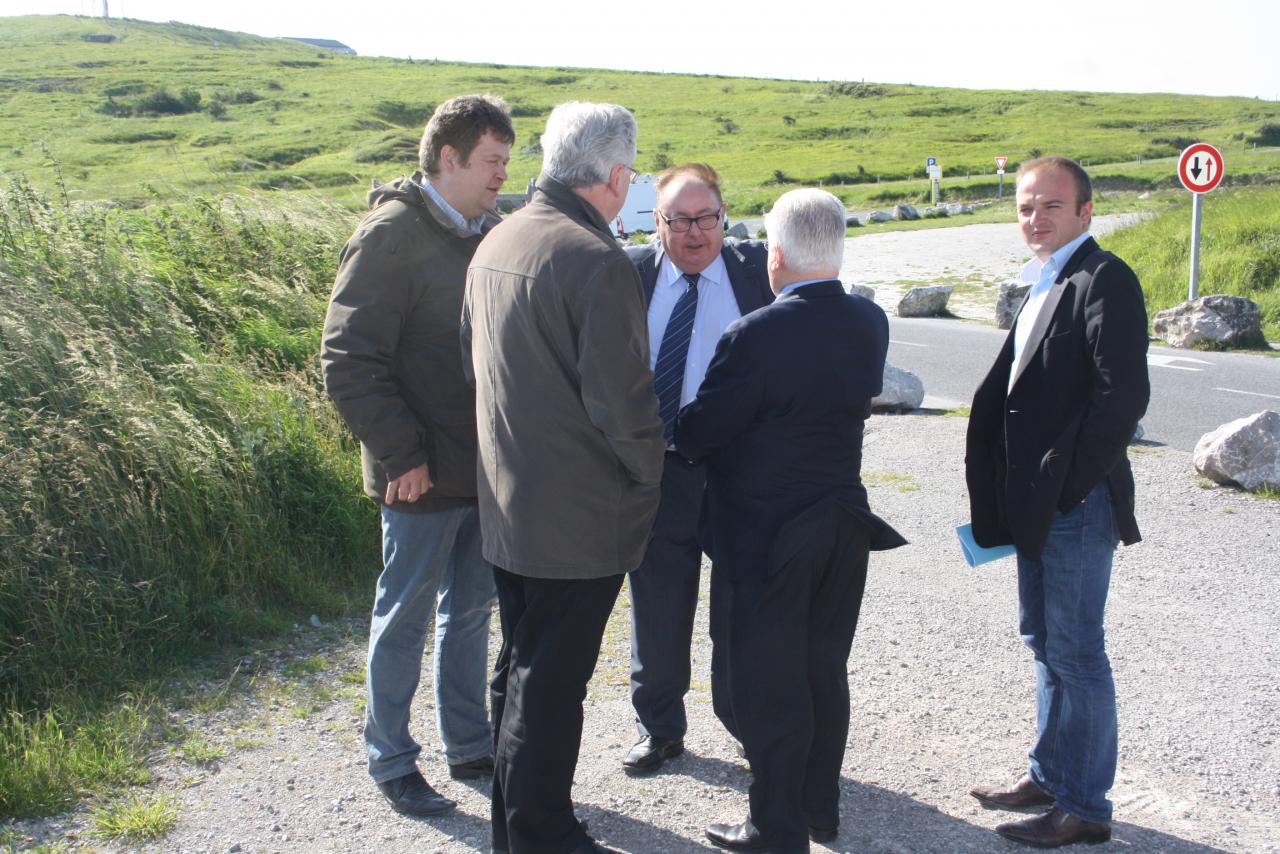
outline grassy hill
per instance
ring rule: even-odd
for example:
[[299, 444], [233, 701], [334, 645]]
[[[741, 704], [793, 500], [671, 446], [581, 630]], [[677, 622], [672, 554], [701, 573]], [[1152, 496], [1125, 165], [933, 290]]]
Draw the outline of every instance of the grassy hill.
[[370, 179], [398, 174], [414, 162], [420, 129], [436, 103], [455, 94], [484, 90], [500, 94], [513, 105], [518, 138], [508, 189], [521, 190], [541, 162], [535, 143], [551, 106], [572, 99], [616, 101], [634, 110], [641, 126], [639, 166], [649, 170], [689, 159], [706, 159], [724, 173], [734, 214], [757, 213], [791, 183], [823, 183], [853, 206], [924, 196], [924, 158], [936, 155], [944, 169], [944, 189], [951, 197], [994, 194], [993, 156], [1009, 156], [1009, 167], [1040, 153], [1064, 154], [1086, 160], [1102, 188], [1147, 188], [1172, 184], [1175, 154], [1190, 141], [1207, 140], [1225, 150], [1229, 181], [1252, 182], [1280, 171], [1280, 152], [1253, 148], [1255, 142], [1280, 143], [1280, 104], [1248, 98], [966, 90], [869, 83], [822, 83], [560, 68], [550, 69], [341, 56], [299, 43], [182, 25], [65, 16], [0, 18], [7, 68], [0, 80], [0, 169], [24, 172], [40, 187], [53, 188], [60, 175], [72, 197], [132, 200], [249, 188], [312, 188], [344, 204], [360, 208]]

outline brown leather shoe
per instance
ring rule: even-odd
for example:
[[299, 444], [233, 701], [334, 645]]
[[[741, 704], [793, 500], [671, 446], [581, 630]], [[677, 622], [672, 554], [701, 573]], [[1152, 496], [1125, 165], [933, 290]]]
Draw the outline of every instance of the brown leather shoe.
[[1018, 809], [1053, 805], [1055, 797], [1041, 788], [1025, 774], [1009, 789], [997, 789], [993, 787], [977, 786], [970, 790], [970, 795], [976, 798], [984, 807], [992, 809]]
[[1006, 839], [1035, 847], [1050, 848], [1079, 843], [1095, 844], [1108, 841], [1111, 837], [1110, 823], [1089, 821], [1070, 814], [1056, 807], [1052, 807], [1043, 815], [1021, 821], [1002, 824], [996, 827], [996, 832]]

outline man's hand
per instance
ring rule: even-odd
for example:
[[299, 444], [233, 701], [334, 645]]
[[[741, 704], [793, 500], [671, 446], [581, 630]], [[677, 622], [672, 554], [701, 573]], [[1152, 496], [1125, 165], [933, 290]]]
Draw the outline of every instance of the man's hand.
[[388, 483], [384, 499], [384, 503], [389, 506], [393, 504], [398, 500], [410, 503], [415, 502], [433, 487], [434, 483], [430, 479], [427, 464], [423, 463]]

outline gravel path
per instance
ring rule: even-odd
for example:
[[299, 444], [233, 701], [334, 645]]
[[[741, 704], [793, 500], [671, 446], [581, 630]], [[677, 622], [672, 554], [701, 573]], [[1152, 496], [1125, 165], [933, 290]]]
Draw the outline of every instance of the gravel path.
[[[1118, 552], [1107, 621], [1122, 719], [1114, 840], [1102, 850], [1181, 852], [1280, 851], [1280, 631], [1276, 602], [1280, 502], [1199, 484], [1186, 452], [1141, 445], [1133, 452], [1145, 542]], [[973, 783], [1011, 781], [1022, 771], [1033, 728], [1031, 659], [1016, 637], [1015, 569], [1009, 559], [974, 570], [964, 567], [950, 530], [966, 517], [961, 464], [965, 419], [922, 414], [872, 417], [863, 468], [874, 506], [912, 541], [910, 546], [874, 557], [862, 617], [848, 669], [854, 708], [844, 769], [842, 830], [838, 841], [815, 852], [975, 852], [1015, 850], [990, 831], [1010, 814], [984, 811], [965, 793]], [[487, 852], [487, 785], [449, 782], [440, 754], [424, 756], [424, 773], [461, 804], [455, 815], [435, 820], [404, 819], [388, 810], [365, 775], [359, 732], [361, 641], [322, 645], [324, 633], [304, 627], [294, 643], [293, 661], [319, 662], [282, 684], [270, 677], [284, 662], [265, 660], [260, 687], [217, 714], [186, 716], [187, 725], [227, 752], [224, 759], [201, 765], [167, 755], [156, 757], [154, 792], [176, 796], [181, 818], [164, 840], [146, 845], [89, 844], [85, 812], [12, 828], [32, 841], [60, 841], [71, 850], [178, 852], [283, 852], [348, 851]], [[686, 754], [657, 776], [631, 779], [620, 772], [619, 760], [633, 739], [627, 688], [628, 640], [624, 589], [589, 694], [575, 797], [595, 836], [634, 854], [706, 851], [704, 825], [745, 816], [748, 774], [711, 713], [706, 676], [710, 657], [702, 608]], [[433, 709], [421, 691], [415, 731], [434, 745]]]

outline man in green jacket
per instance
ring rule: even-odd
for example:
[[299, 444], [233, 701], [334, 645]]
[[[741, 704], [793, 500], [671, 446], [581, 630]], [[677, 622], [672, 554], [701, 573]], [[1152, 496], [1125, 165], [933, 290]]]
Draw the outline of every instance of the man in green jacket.
[[420, 816], [448, 813], [457, 805], [428, 785], [416, 765], [421, 748], [409, 733], [410, 708], [419, 680], [427, 630], [435, 617], [435, 686], [437, 721], [451, 778], [488, 776], [492, 770], [492, 732], [485, 705], [488, 629], [495, 596], [491, 568], [481, 555], [476, 493], [476, 433], [474, 392], [464, 377], [459, 344], [459, 324], [466, 269], [483, 235], [501, 220], [494, 210], [514, 138], [508, 105], [493, 96], [463, 96], [441, 103], [426, 126], [420, 148], [421, 171], [370, 192], [371, 211], [344, 247], [324, 329], [321, 357], [325, 386], [343, 418], [360, 440], [365, 493], [381, 504], [384, 569], [377, 583], [369, 641], [365, 740], [371, 776], [396, 812]]
[[595, 854], [602, 850], [575, 819], [570, 795], [582, 731], [582, 701], [598, 655], [603, 631], [625, 574], [639, 566], [657, 507], [665, 446], [649, 362], [646, 316], [639, 276], [607, 227], [625, 202], [636, 151], [636, 123], [630, 112], [616, 105], [572, 103], [554, 109], [541, 139], [545, 159], [533, 201], [495, 229], [476, 253], [469, 270], [462, 334], [474, 368], [480, 441], [479, 501], [485, 557], [494, 564], [503, 640], [493, 682], [492, 706], [497, 727], [493, 792], [493, 851], [515, 854]]

